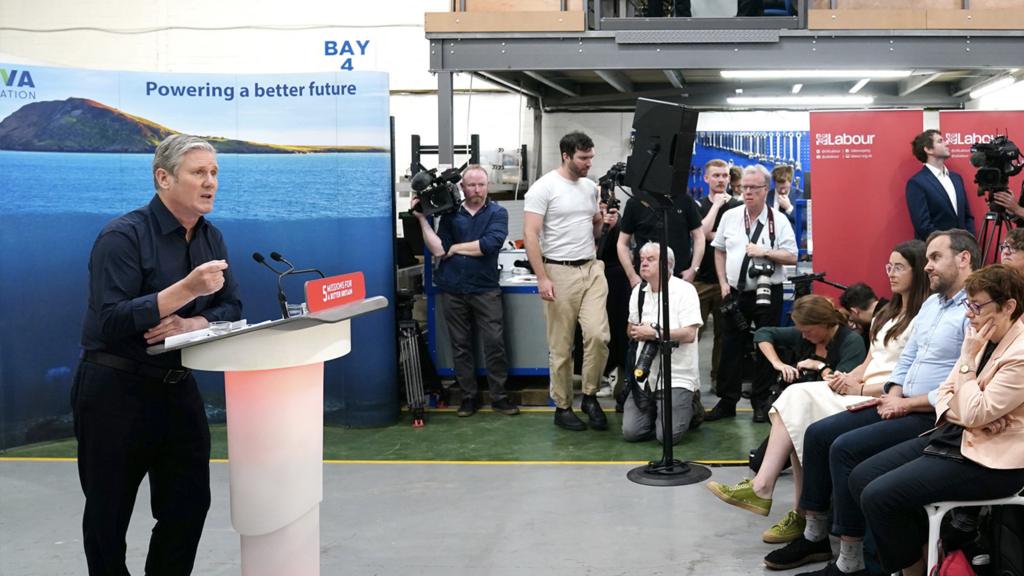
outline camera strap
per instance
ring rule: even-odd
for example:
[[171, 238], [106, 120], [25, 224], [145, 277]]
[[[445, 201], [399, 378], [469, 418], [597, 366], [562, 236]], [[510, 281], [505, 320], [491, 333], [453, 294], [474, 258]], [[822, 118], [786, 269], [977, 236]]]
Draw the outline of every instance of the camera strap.
[[[751, 237], [751, 222], [747, 213], [746, 209], [744, 209], [744, 224], [746, 234], [750, 243], [756, 244], [759, 238], [764, 226], [763, 222], [758, 221]], [[751, 258], [746, 253], [741, 265], [740, 274], [737, 284], [737, 289], [742, 292], [746, 289], [747, 273]], [[771, 206], [765, 206], [768, 213], [767, 217], [769, 232], [769, 239], [771, 248], [774, 249], [775, 241], [775, 232], [774, 219]]]

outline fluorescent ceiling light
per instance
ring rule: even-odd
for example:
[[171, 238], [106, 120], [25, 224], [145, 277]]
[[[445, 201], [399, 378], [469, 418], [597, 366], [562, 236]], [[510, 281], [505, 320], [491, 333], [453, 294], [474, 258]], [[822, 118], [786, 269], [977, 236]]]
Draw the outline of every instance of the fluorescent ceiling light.
[[1007, 76], [971, 91], [969, 95], [971, 99], [977, 99], [997, 91], [1008, 87], [1016, 83], [1016, 79], [1011, 76]]
[[769, 97], [727, 97], [728, 104], [738, 106], [846, 106], [869, 105], [874, 102], [874, 98], [869, 96], [773, 96]]
[[801, 83], [797, 83], [792, 86], [792, 94], [798, 94], [801, 90], [803, 86], [803, 84]]
[[720, 72], [722, 78], [737, 79], [787, 79], [810, 78], [826, 78], [843, 79], [852, 78], [887, 79], [905, 78], [910, 76], [913, 71], [907, 70], [724, 70]]
[[869, 83], [870, 79], [868, 78], [864, 78], [859, 81], [849, 90], [849, 94], [855, 94], [859, 92], [863, 87]]

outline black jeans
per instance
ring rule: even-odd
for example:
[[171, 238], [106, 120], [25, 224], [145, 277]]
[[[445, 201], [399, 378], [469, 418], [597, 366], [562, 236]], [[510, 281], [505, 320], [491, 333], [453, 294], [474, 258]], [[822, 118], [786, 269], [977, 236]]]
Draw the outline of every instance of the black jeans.
[[833, 512], [833, 534], [855, 537], [863, 537], [865, 529], [864, 519], [857, 499], [850, 493], [849, 478], [853, 468], [870, 457], [906, 440], [911, 439], [928, 430], [934, 425], [935, 413], [912, 413], [902, 417], [886, 420], [881, 419], [874, 407], [854, 412], [842, 412], [810, 424], [805, 435], [803, 461], [804, 481], [799, 507], [808, 511], [827, 512], [831, 500]]
[[[723, 315], [723, 333], [721, 363], [718, 370], [717, 391], [723, 403], [734, 406], [740, 401], [743, 374], [753, 370], [752, 362], [756, 362], [761, 355], [753, 353], [753, 330], [739, 331], [727, 315]], [[737, 300], [741, 311], [750, 323], [752, 329], [767, 326], [778, 326], [781, 317], [783, 298], [783, 289], [781, 284], [772, 286], [770, 306], [759, 306], [755, 304], [756, 297], [754, 291], [739, 292], [733, 288], [732, 297]], [[771, 381], [755, 378], [751, 393], [751, 404], [756, 407], [765, 406], [769, 400]]]
[[987, 468], [968, 460], [962, 461], [921, 454], [930, 438], [924, 437], [905, 441], [866, 460], [855, 467], [850, 477], [849, 486], [855, 501], [861, 505], [869, 528], [875, 536], [880, 559], [886, 572], [894, 572], [914, 564], [921, 556], [921, 550], [927, 539], [928, 527], [924, 506], [933, 502], [981, 500], [1007, 497], [1019, 492], [1024, 485], [1024, 469], [999, 470]]
[[463, 294], [443, 293], [444, 315], [450, 338], [456, 379], [465, 396], [476, 397], [478, 392], [473, 345], [474, 327], [482, 342], [484, 357], [492, 403], [506, 397], [505, 387], [508, 371], [503, 332], [503, 307], [501, 289], [496, 289], [485, 293]]
[[146, 575], [186, 575], [191, 573], [210, 502], [209, 473], [210, 436], [202, 399], [192, 376], [174, 385], [123, 372], [88, 362], [80, 362], [71, 393], [75, 435], [78, 441], [78, 465], [80, 480], [86, 500], [83, 522], [84, 544], [90, 576], [121, 576], [129, 573], [125, 565], [125, 538], [140, 483], [149, 474], [152, 514], [157, 522], [152, 533], [146, 565]]

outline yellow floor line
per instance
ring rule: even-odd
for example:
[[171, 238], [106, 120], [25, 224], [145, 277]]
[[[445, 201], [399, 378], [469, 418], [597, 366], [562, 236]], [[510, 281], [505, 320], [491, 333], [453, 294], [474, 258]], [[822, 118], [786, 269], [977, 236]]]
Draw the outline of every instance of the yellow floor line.
[[[324, 460], [324, 464], [339, 465], [377, 465], [406, 465], [413, 464], [436, 465], [479, 465], [483, 466], [504, 465], [626, 465], [637, 466], [647, 464], [647, 461], [486, 461], [444, 460]], [[76, 458], [15, 457], [14, 457], [0, 457], [0, 462], [77, 462]], [[747, 460], [695, 460], [693, 463], [714, 466], [729, 466], [746, 464]], [[228, 459], [211, 459], [212, 463], [227, 463]]]

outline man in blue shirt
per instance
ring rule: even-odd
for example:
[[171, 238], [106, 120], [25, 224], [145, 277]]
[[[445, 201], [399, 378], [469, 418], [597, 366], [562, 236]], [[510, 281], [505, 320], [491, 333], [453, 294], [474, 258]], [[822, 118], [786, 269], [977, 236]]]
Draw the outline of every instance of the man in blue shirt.
[[[509, 415], [519, 414], [519, 408], [509, 400], [505, 388], [508, 370], [504, 346], [502, 296], [499, 283], [498, 254], [508, 234], [508, 213], [504, 208], [488, 200], [488, 174], [480, 165], [471, 165], [464, 171], [460, 184], [464, 197], [462, 204], [454, 213], [441, 216], [436, 232], [425, 216], [419, 211], [412, 211], [420, 222], [426, 248], [438, 261], [433, 281], [439, 290], [451, 342], [456, 380], [464, 395], [457, 413], [460, 417], [472, 416], [479, 406], [479, 402], [472, 340], [474, 324], [482, 342], [493, 410]], [[410, 206], [415, 207], [419, 200], [414, 198]]]
[[152, 513], [157, 522], [152, 532], [145, 574], [184, 575], [191, 572], [210, 501], [209, 474], [210, 438], [203, 402], [190, 371], [183, 369], [178, 351], [149, 357], [145, 348], [170, 336], [206, 327], [210, 321], [234, 321], [242, 317], [237, 285], [228, 267], [227, 250], [220, 231], [204, 218], [213, 209], [218, 173], [216, 153], [211, 144], [190, 135], [173, 135], [158, 145], [152, 166], [156, 194], [148, 205], [108, 222], [95, 241], [89, 263], [89, 296], [82, 334], [83, 355], [71, 391], [80, 480], [86, 500], [83, 518], [84, 545], [90, 575], [127, 574], [125, 537], [140, 482], [149, 475]]
[[811, 562], [831, 559], [827, 514], [831, 498], [833, 513], [832, 533], [840, 535], [840, 554], [838, 560], [817, 571], [799, 576], [848, 574], [866, 576], [862, 543], [865, 527], [863, 514], [849, 487], [849, 476], [855, 466], [869, 457], [921, 434], [934, 426], [934, 405], [938, 388], [950, 373], [959, 357], [967, 321], [964, 312], [965, 293], [963, 286], [966, 279], [980, 263], [980, 250], [973, 236], [963, 229], [933, 232], [928, 238], [925, 269], [934, 294], [925, 301], [914, 321], [912, 332], [877, 406], [857, 411], [843, 412], [816, 422], [807, 429], [803, 456], [804, 482], [798, 509], [805, 512], [806, 521], [804, 535], [765, 556], [765, 564], [772, 569], [785, 570]]

